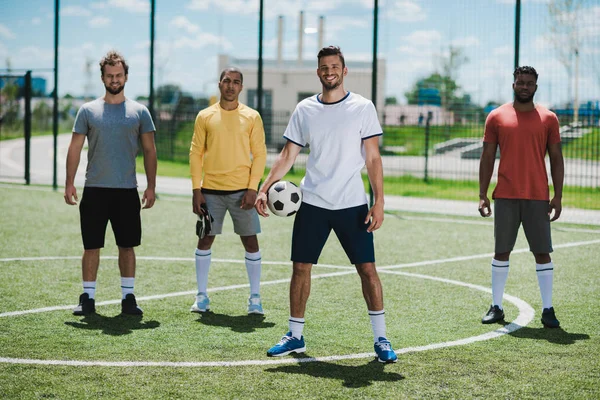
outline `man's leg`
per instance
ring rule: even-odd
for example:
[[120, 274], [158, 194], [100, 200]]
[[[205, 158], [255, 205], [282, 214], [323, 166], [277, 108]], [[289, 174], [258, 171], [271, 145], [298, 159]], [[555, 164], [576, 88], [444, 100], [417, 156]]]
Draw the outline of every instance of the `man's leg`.
[[264, 312], [260, 295], [260, 283], [262, 268], [262, 256], [259, 247], [257, 235], [251, 235], [247, 236], [239, 236], [245, 249], [244, 259], [250, 286], [250, 295], [248, 299], [247, 312], [250, 316], [250, 314], [264, 315]]
[[120, 271], [121, 279], [122, 299], [126, 298], [127, 294], [133, 294], [134, 290], [135, 272], [136, 264], [136, 260], [134, 248], [129, 247], [118, 247], [118, 262]]
[[79, 298], [79, 304], [74, 308], [73, 313], [75, 315], [87, 315], [95, 312], [95, 297], [97, 273], [99, 265], [100, 248], [96, 249], [85, 249], [82, 258], [82, 269], [83, 291]]
[[211, 309], [209, 305], [210, 301], [207, 294], [208, 277], [210, 268], [212, 255], [211, 248], [216, 236], [212, 235], [208, 235], [198, 240], [197, 248], [195, 251], [195, 264], [197, 283], [197, 294], [193, 305], [191, 307], [189, 311], [199, 313], [205, 312]]

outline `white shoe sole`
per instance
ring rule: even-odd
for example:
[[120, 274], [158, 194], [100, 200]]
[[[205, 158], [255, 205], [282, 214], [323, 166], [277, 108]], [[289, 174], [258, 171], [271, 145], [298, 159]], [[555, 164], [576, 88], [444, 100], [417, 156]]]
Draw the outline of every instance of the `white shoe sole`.
[[250, 309], [247, 314], [250, 315], [264, 315], [264, 312], [262, 312], [258, 310], [254, 310], [250, 311]]
[[301, 347], [303, 348], [300, 348], [288, 351], [283, 353], [277, 354], [267, 354], [267, 356], [272, 357], [282, 357], [288, 355], [292, 353], [303, 353], [306, 351], [306, 347]]
[[198, 307], [194, 305], [190, 308], [190, 312], [197, 313], [204, 313], [209, 311], [211, 309], [208, 307], [204, 309], [198, 308]]
[[397, 362], [397, 358], [393, 360], [390, 360], [386, 361], [381, 359], [377, 356], [376, 355], [377, 360], [381, 363], [395, 363]]

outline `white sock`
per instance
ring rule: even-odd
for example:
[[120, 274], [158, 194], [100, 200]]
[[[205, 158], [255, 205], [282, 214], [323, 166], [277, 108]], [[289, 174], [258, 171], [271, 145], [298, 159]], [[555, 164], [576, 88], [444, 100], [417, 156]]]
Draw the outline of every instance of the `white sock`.
[[536, 264], [536, 272], [541, 295], [542, 299], [543, 309], [552, 307], [552, 299], [553, 277], [553, 262], [543, 264]]
[[304, 318], [299, 318], [291, 317], [290, 315], [289, 322], [289, 329], [291, 333], [294, 338], [301, 339], [303, 331], [305, 320]]
[[491, 263], [492, 277], [492, 289], [493, 305], [498, 305], [502, 310], [502, 300], [509, 270], [509, 261], [500, 261], [493, 258]]
[[122, 299], [125, 299], [126, 295], [134, 292], [134, 282], [135, 278], [133, 277], [121, 277], [121, 279]]
[[385, 314], [384, 310], [376, 311], [370, 311], [369, 309], [368, 313], [370, 318], [375, 343], [378, 342], [380, 337], [386, 338], [386, 331]]
[[198, 293], [206, 293], [207, 291], [208, 276], [211, 262], [211, 250], [204, 250], [196, 249], [195, 254], [196, 275], [197, 279]]
[[90, 299], [94, 299], [95, 297], [96, 285], [96, 281], [83, 281], [83, 289], [84, 293], [87, 293]]
[[249, 280], [250, 286], [250, 294], [259, 294], [260, 292], [261, 263], [261, 255], [260, 251], [253, 253], [245, 252], [245, 263]]

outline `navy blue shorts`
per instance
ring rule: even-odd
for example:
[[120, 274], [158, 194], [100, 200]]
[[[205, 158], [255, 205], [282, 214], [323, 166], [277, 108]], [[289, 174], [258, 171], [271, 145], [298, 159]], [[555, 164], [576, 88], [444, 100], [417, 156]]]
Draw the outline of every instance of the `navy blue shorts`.
[[85, 187], [79, 207], [80, 211], [80, 221], [84, 250], [104, 248], [106, 228], [110, 220], [117, 246], [127, 248], [139, 246], [141, 239], [141, 219], [140, 215], [141, 205], [137, 188], [126, 189], [91, 187]]
[[372, 232], [367, 232], [368, 224], [363, 223], [368, 213], [368, 205], [364, 205], [338, 210], [330, 210], [314, 206], [303, 202], [295, 218], [293, 230], [291, 256], [293, 262], [317, 264], [318, 259], [332, 229], [335, 233], [351, 263], [355, 264], [375, 262], [373, 236]]

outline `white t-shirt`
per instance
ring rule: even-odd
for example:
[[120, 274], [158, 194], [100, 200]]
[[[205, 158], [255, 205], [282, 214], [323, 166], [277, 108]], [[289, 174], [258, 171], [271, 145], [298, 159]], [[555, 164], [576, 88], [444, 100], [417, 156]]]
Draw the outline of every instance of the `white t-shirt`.
[[359, 206], [368, 203], [361, 175], [361, 171], [365, 164], [364, 150], [362, 141], [369, 138], [382, 135], [382, 131], [374, 105], [371, 101], [355, 93], [349, 92], [344, 98], [334, 103], [323, 103], [317, 95], [303, 100], [297, 105], [284, 134], [284, 138], [302, 147], [309, 146], [310, 150], [306, 167], [306, 174], [301, 183], [303, 202], [326, 209], [335, 210]]

